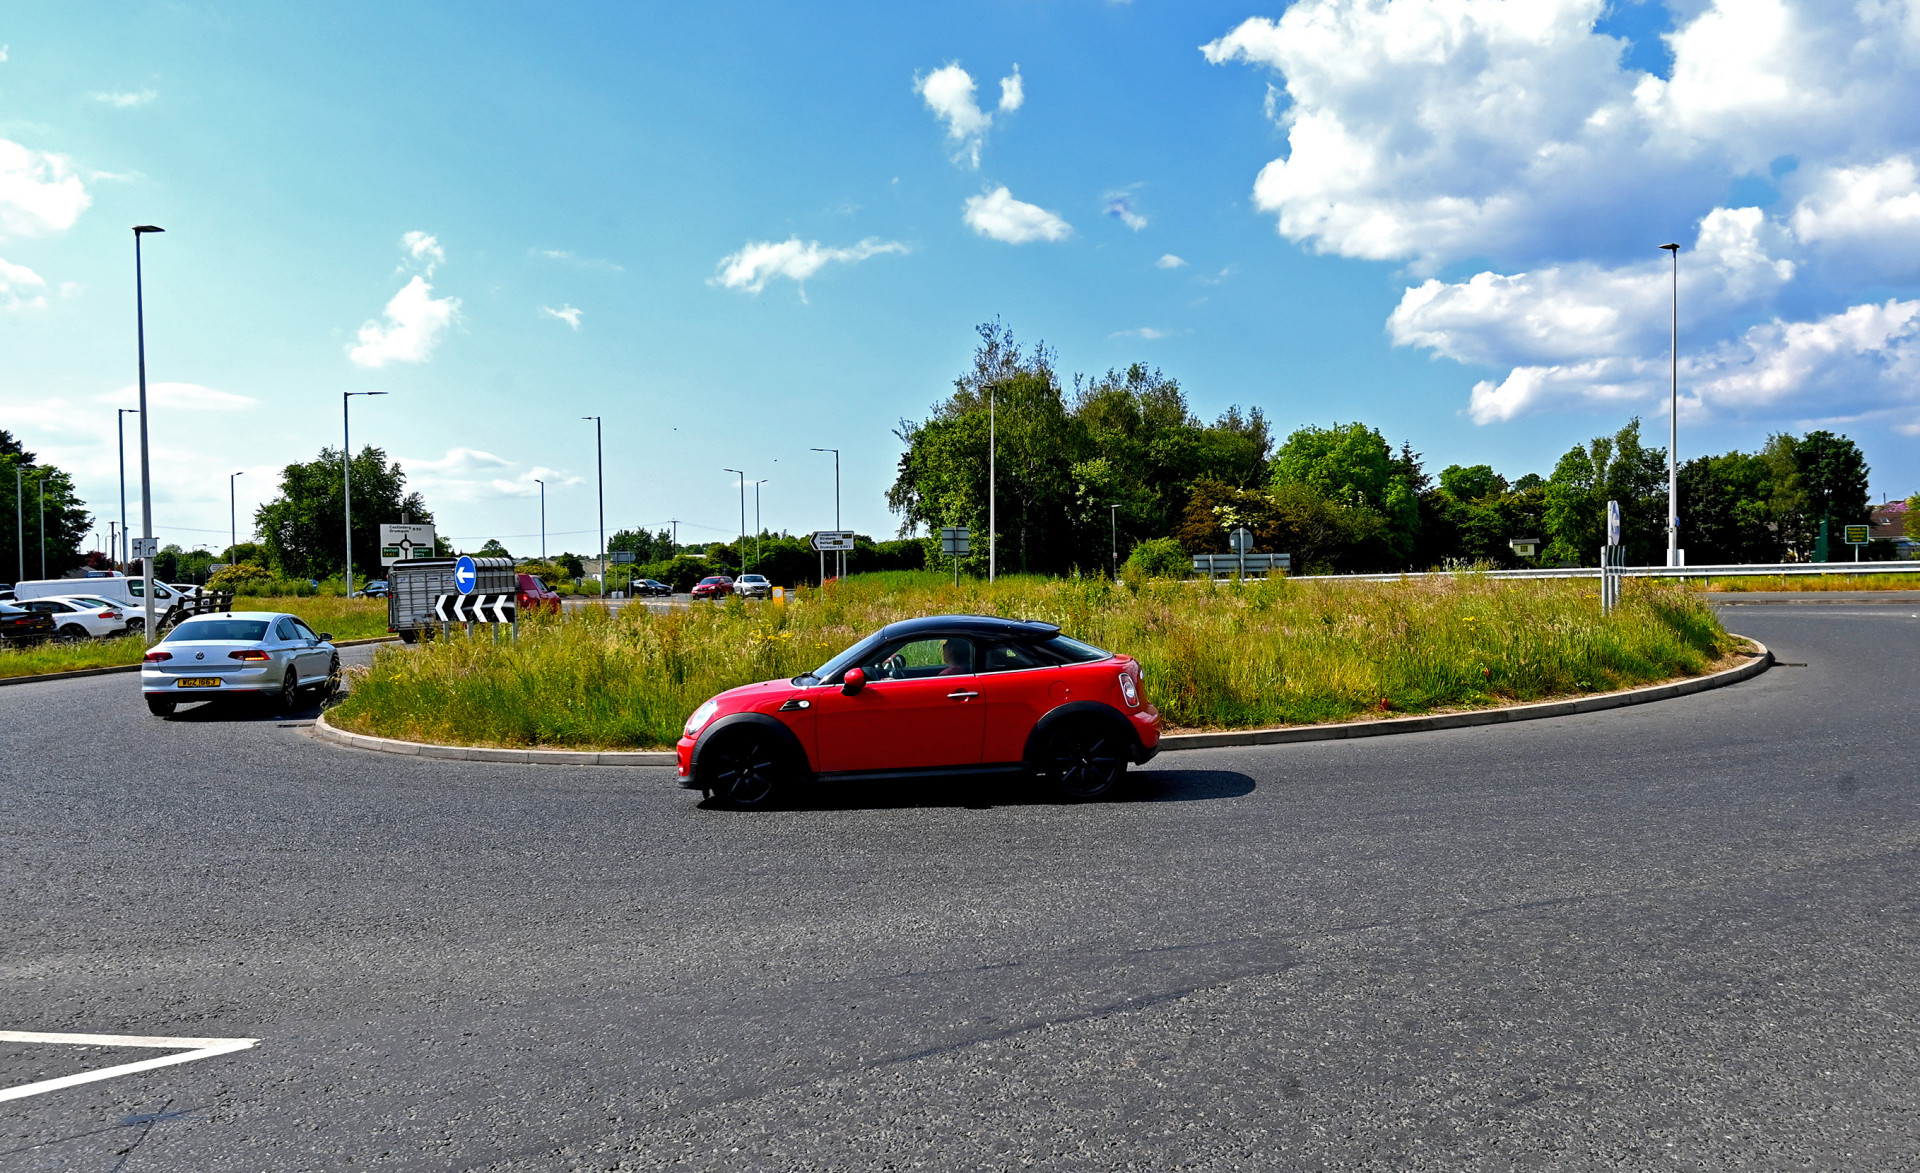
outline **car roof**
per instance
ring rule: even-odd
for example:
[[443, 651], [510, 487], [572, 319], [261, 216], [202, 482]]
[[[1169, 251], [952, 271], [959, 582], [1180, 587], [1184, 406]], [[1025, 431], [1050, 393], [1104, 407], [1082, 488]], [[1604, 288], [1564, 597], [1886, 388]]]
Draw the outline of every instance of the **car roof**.
[[1060, 634], [1060, 627], [1049, 623], [976, 615], [925, 616], [897, 622], [882, 629], [882, 634], [888, 638], [924, 634], [947, 634], [1034, 640], [1046, 639]]
[[189, 616], [182, 620], [182, 625], [201, 619], [212, 618], [262, 620], [270, 620], [282, 618], [300, 618], [290, 613], [257, 611], [228, 611], [206, 613]]

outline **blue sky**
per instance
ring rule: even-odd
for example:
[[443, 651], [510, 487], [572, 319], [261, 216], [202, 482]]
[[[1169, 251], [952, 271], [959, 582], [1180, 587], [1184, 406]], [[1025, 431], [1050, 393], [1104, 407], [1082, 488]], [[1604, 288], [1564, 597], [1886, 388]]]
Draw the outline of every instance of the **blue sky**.
[[1067, 373], [1145, 361], [1181, 380], [1197, 413], [1258, 404], [1278, 428], [1358, 418], [1446, 463], [1546, 472], [1567, 447], [1639, 415], [1664, 435], [1668, 239], [1682, 250], [1682, 456], [1760, 444], [1769, 431], [1829, 425], [1863, 442], [1879, 494], [1920, 490], [1920, 202], [1913, 109], [1920, 14], [1893, 4], [1863, 15], [1766, 0], [1607, 5], [1599, 0], [1201, 3], [1009, 2], [960, 5], [656, 5], [14, 6], [0, 29], [0, 425], [74, 472], [101, 521], [118, 512], [113, 420], [133, 384], [130, 224], [163, 225], [146, 246], [157, 531], [167, 540], [224, 544], [228, 473], [238, 470], [242, 511], [272, 488], [277, 467], [339, 441], [341, 391], [390, 391], [355, 403], [354, 437], [398, 456], [456, 541], [537, 547], [536, 476], [547, 480], [550, 548], [594, 546], [593, 413], [605, 418], [608, 528], [680, 519], [682, 540], [728, 537], [739, 525], [732, 466], [761, 479], [764, 524], [800, 532], [832, 522], [832, 461], [807, 449], [841, 447], [847, 525], [886, 535], [898, 419], [923, 415], [967, 363], [976, 323], [996, 317], [1055, 348]]

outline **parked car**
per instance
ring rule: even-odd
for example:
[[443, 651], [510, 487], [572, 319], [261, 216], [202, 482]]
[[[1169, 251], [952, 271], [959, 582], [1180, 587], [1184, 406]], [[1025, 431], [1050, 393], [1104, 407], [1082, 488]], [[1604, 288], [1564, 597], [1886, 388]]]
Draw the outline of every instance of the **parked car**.
[[561, 608], [561, 597], [557, 592], [546, 586], [538, 576], [525, 573], [517, 573], [518, 584], [516, 606], [521, 615], [536, 611], [545, 611], [552, 614], [558, 614]]
[[51, 616], [57, 638], [72, 640], [117, 636], [128, 632], [126, 611], [102, 600], [91, 598], [85, 599], [68, 596], [38, 598], [22, 601], [18, 606]]
[[715, 600], [733, 593], [734, 587], [734, 579], [726, 574], [705, 577], [692, 588], [691, 597], [695, 600], [705, 599]]
[[366, 583], [362, 590], [357, 594], [361, 597], [384, 599], [390, 597], [390, 585], [388, 580], [373, 580]]
[[55, 635], [56, 626], [51, 616], [9, 603], [0, 603], [0, 642], [11, 644], [35, 643]]
[[1018, 773], [1040, 777], [1058, 796], [1075, 801], [1102, 797], [1120, 784], [1129, 763], [1144, 763], [1158, 751], [1159, 713], [1145, 698], [1138, 662], [1066, 637], [1053, 624], [960, 615], [921, 618], [888, 625], [807, 674], [735, 688], [705, 701], [689, 718], [677, 746], [679, 783], [735, 807], [762, 806], [805, 781], [871, 775], [906, 779], [927, 775]]
[[232, 612], [191, 618], [174, 627], [146, 653], [141, 671], [141, 689], [151, 713], [162, 716], [171, 715], [179, 703], [244, 696], [267, 697], [286, 710], [296, 706], [301, 692], [310, 690], [320, 702], [336, 693], [340, 677], [339, 659], [329, 633], [316, 633], [295, 615], [271, 612]]
[[663, 596], [670, 596], [673, 592], [669, 585], [649, 578], [635, 579], [630, 585], [632, 594], [636, 597]]
[[187, 583], [171, 583], [165, 584], [178, 594], [187, 598], [195, 598], [203, 594], [203, 588], [199, 585]]
[[[130, 631], [144, 628], [144, 584], [142, 578], [118, 576], [82, 580], [64, 579], [28, 581], [16, 584], [15, 591], [18, 601], [23, 602], [31, 598], [60, 597], [82, 590], [89, 596], [107, 600], [125, 608]], [[156, 581], [154, 585], [154, 601], [156, 616], [174, 606], [183, 597], [166, 583]]]
[[772, 598], [773, 584], [762, 575], [755, 573], [746, 573], [735, 580], [734, 589], [742, 598]]

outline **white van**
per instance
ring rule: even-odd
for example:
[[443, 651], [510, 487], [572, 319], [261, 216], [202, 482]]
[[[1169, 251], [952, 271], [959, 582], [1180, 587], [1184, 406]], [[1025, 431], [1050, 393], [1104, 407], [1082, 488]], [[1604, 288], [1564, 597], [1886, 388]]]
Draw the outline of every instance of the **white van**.
[[[82, 594], [125, 604], [129, 630], [140, 630], [144, 625], [144, 598], [142, 577], [111, 577], [25, 581], [15, 585], [14, 597], [21, 601], [36, 598]], [[164, 583], [156, 581], [154, 601], [156, 616], [173, 606], [182, 597], [178, 591]]]

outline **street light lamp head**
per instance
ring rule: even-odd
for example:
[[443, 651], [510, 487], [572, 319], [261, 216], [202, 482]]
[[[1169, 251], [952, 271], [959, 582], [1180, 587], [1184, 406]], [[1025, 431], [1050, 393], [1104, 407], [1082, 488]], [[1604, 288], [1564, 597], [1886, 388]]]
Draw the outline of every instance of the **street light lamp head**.
[[1677, 252], [1680, 245], [1676, 243], [1668, 243], [1658, 246], [1663, 250]]
[[148, 233], [160, 233], [165, 231], [163, 228], [151, 225], [141, 225], [139, 226], [134, 226], [132, 230], [136, 235]]

